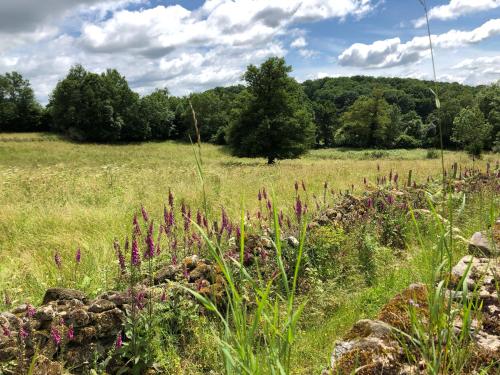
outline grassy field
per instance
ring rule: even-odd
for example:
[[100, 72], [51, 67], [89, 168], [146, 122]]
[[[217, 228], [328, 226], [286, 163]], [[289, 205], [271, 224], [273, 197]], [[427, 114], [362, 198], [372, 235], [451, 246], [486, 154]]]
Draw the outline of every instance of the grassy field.
[[[144, 204], [152, 217], [160, 217], [170, 187], [178, 199], [200, 208], [202, 201], [202, 190], [191, 145], [169, 142], [128, 145], [87, 145], [71, 143], [52, 135], [36, 134], [2, 134], [0, 140], [0, 292], [7, 291], [15, 303], [30, 302], [38, 304], [46, 288], [58, 285], [76, 287], [92, 294], [115, 287], [114, 278], [117, 268], [112, 243], [115, 238], [123, 239], [130, 231], [132, 215]], [[224, 147], [203, 144], [203, 160], [208, 203], [215, 217], [223, 206], [233, 218], [237, 216], [241, 206], [253, 213], [258, 209], [257, 191], [262, 187], [275, 191], [278, 202], [290, 208], [295, 196], [294, 181], [304, 181], [309, 195], [322, 197], [324, 182], [337, 194], [339, 190], [353, 189], [359, 193], [365, 189], [364, 178], [370, 183], [393, 170], [405, 182], [408, 171], [412, 169], [414, 181], [422, 182], [430, 176], [439, 180], [441, 166], [439, 158], [427, 158], [427, 150], [405, 150], [373, 151], [332, 149], [312, 151], [301, 159], [282, 161], [273, 166], [267, 166], [264, 159], [240, 159], [229, 156]], [[313, 312], [316, 304], [324, 317], [306, 315], [292, 358], [294, 374], [319, 373], [328, 363], [334, 339], [345, 333], [357, 319], [374, 316], [387, 300], [413, 282], [428, 280], [432, 268], [427, 251], [412, 243], [405, 256], [377, 260], [382, 264], [373, 284], [368, 287], [356, 283], [340, 288], [333, 286], [334, 293], [326, 292], [310, 306]], [[465, 237], [484, 227], [484, 206], [476, 203], [469, 204], [461, 228]], [[445, 152], [446, 166], [456, 162], [463, 166], [473, 167], [473, 162], [466, 154], [459, 152]], [[499, 160], [497, 155], [490, 154], [474, 164], [483, 169], [487, 162], [494, 164]], [[63, 271], [56, 269], [53, 258], [56, 251], [62, 255]], [[82, 264], [76, 267], [74, 259], [76, 247], [82, 248]], [[455, 257], [465, 253], [465, 245], [460, 245]], [[427, 237], [430, 249], [435, 237], [429, 233]], [[198, 373], [191, 368], [184, 373]]]
[[[132, 214], [143, 204], [155, 216], [160, 216], [170, 187], [178, 198], [199, 206], [202, 199], [201, 187], [191, 145], [169, 142], [128, 145], [88, 145], [71, 143], [53, 136], [40, 134], [2, 134], [0, 140], [0, 288], [9, 290], [10, 294], [20, 300], [39, 301], [45, 289], [57, 279], [52, 261], [55, 250], [60, 252], [64, 260], [72, 258], [76, 248], [81, 246], [83, 254], [82, 268], [87, 276], [82, 287], [90, 293], [96, 293], [108, 287], [111, 274], [115, 269], [112, 245], [114, 238], [122, 239], [129, 231]], [[242, 203], [250, 211], [257, 207], [256, 193], [264, 186], [275, 191], [278, 201], [288, 203], [294, 195], [294, 181], [305, 181], [310, 194], [322, 195], [324, 181], [335, 191], [349, 189], [362, 190], [364, 177], [373, 182], [377, 175], [387, 174], [391, 169], [398, 172], [403, 180], [411, 168], [415, 180], [422, 181], [440, 173], [440, 159], [426, 159], [426, 150], [359, 151], [334, 149], [313, 151], [299, 160], [282, 161], [273, 166], [267, 166], [263, 159], [241, 159], [230, 156], [224, 148], [206, 144], [203, 148], [203, 159], [209, 205], [215, 211], [224, 206], [231, 215], [237, 215]], [[457, 162], [463, 166], [472, 164], [471, 159], [461, 152], [445, 152], [446, 164]], [[488, 155], [475, 164], [483, 165], [499, 159], [494, 155]]]

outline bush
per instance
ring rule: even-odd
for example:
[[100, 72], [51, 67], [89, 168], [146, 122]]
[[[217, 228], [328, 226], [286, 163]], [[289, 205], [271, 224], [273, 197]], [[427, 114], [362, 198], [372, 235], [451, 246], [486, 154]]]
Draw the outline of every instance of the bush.
[[394, 143], [394, 147], [397, 148], [401, 148], [408, 149], [421, 147], [422, 145], [421, 141], [420, 141], [409, 135], [405, 134], [402, 134], [396, 138]]
[[346, 236], [342, 228], [337, 228], [333, 226], [323, 226], [312, 230], [308, 235], [305, 249], [306, 255], [306, 265], [315, 269], [319, 278], [323, 280], [341, 278], [345, 277], [355, 266], [355, 260], [349, 252], [345, 250], [345, 244]]
[[375, 150], [373, 151], [365, 152], [364, 155], [367, 158], [375, 159], [379, 159], [389, 157], [389, 152], [384, 150]]
[[426, 158], [429, 159], [437, 159], [439, 156], [439, 154], [437, 150], [433, 149], [428, 149], [426, 154]]

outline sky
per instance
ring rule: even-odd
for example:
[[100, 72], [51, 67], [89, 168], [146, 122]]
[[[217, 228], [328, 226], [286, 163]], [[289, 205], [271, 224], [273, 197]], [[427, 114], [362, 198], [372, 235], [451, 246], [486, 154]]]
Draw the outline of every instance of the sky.
[[[30, 81], [39, 100], [46, 103], [54, 87], [67, 73], [71, 66], [79, 63], [89, 70], [97, 73], [113, 67], [126, 77], [131, 87], [142, 95], [159, 88], [168, 88], [173, 95], [184, 95], [215, 87], [241, 83], [242, 74], [249, 64], [259, 64], [271, 56], [282, 56], [293, 68], [292, 75], [300, 81], [325, 77], [361, 75], [409, 77], [430, 80], [432, 72], [424, 12], [419, 0], [111, 0], [0, 0], [0, 74], [16, 70]], [[500, 80], [500, 0], [427, 0], [438, 79], [474, 85]]]

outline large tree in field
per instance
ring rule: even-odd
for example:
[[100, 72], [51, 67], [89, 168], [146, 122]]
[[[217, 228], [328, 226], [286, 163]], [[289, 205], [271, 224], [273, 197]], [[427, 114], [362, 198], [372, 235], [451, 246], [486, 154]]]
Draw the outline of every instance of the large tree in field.
[[259, 157], [266, 157], [270, 165], [277, 159], [296, 158], [308, 150], [314, 144], [315, 130], [312, 110], [300, 84], [288, 75], [291, 71], [291, 67], [287, 66], [283, 58], [273, 57], [264, 62], [259, 68], [251, 64], [245, 73], [244, 78], [248, 85], [248, 90], [251, 96], [246, 107], [229, 129], [228, 142], [234, 154], [238, 156]]
[[453, 131], [451, 140], [457, 143], [465, 149], [470, 154], [476, 156], [480, 155], [491, 135], [492, 127], [485, 119], [483, 114], [478, 107], [468, 107], [462, 109], [457, 117], [453, 120]]

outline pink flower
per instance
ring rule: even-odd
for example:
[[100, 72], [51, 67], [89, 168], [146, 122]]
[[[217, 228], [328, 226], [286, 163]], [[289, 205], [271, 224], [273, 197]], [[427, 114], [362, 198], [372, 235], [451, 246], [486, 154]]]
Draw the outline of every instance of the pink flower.
[[54, 260], [56, 265], [59, 269], [61, 268], [62, 264], [61, 258], [58, 252], [56, 252], [54, 256]]
[[68, 329], [67, 335], [69, 340], [73, 340], [74, 338], [74, 330], [73, 325], [70, 325]]
[[149, 216], [144, 206], [142, 204], [141, 207], [141, 214], [142, 212], [143, 219], [145, 222], [149, 222]]
[[77, 263], [80, 263], [81, 261], [81, 250], [79, 247], [76, 252], [75, 259]]
[[51, 329], [51, 335], [52, 339], [57, 347], [58, 346], [59, 346], [61, 342], [61, 336], [57, 328], [53, 327]]
[[29, 336], [29, 333], [23, 328], [25, 327], [21, 327], [21, 328], [19, 332], [20, 337], [24, 340], [25, 339]]
[[35, 315], [36, 311], [36, 310], [32, 305], [28, 304], [27, 304], [26, 311], [26, 316], [29, 318], [31, 318]]
[[174, 196], [172, 192], [169, 187], [169, 190], [168, 199], [169, 205], [172, 209], [174, 205]]
[[1, 325], [3, 332], [4, 336], [9, 337], [11, 337], [11, 333], [10, 329], [6, 326], [5, 325]]
[[131, 262], [132, 266], [136, 266], [140, 265], [140, 259], [138, 246], [137, 239], [134, 238], [132, 245], [131, 260]]
[[122, 332], [120, 331], [117, 336], [115, 344], [115, 348], [118, 349], [120, 349], [122, 347], [123, 343]]

